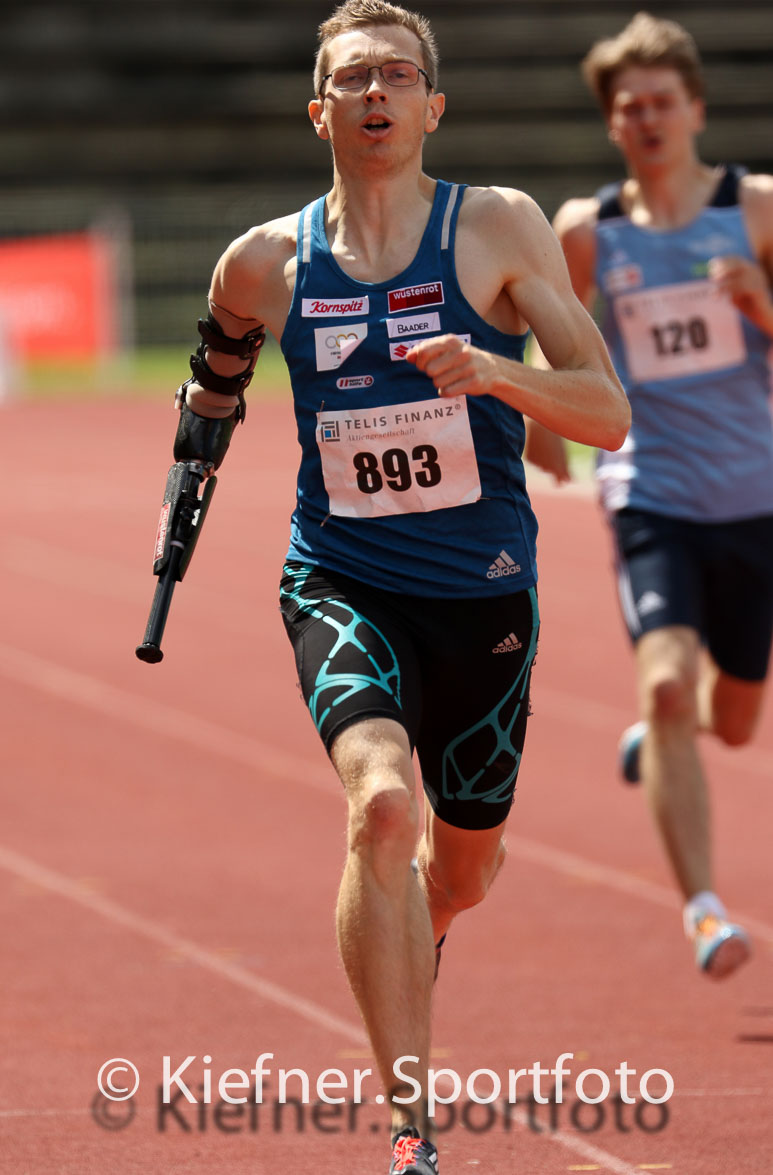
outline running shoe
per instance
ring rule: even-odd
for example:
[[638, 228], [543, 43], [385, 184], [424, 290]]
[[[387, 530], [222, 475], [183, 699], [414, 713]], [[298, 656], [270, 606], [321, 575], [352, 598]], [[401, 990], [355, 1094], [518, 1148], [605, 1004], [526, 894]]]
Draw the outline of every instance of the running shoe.
[[393, 1140], [393, 1149], [389, 1175], [438, 1175], [438, 1152], [433, 1143], [421, 1137], [415, 1127], [409, 1126], [399, 1132]]
[[644, 736], [648, 728], [647, 721], [640, 721], [627, 728], [623, 733], [618, 744], [618, 759], [620, 773], [625, 782], [637, 785], [640, 781], [640, 752]]
[[747, 960], [751, 952], [750, 940], [744, 929], [712, 913], [699, 913], [695, 917], [690, 937], [694, 948], [696, 963], [699, 969], [713, 978], [722, 978], [732, 973]]

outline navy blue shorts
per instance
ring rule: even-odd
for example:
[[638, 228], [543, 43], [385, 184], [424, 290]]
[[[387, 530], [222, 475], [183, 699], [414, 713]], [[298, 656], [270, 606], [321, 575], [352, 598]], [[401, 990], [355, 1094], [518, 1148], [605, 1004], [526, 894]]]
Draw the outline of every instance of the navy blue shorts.
[[619, 595], [626, 624], [634, 642], [647, 632], [673, 625], [687, 626], [697, 631], [716, 664], [726, 674], [748, 681], [762, 681], [766, 677], [773, 634], [773, 515], [728, 522], [692, 522], [625, 507], [611, 516], [617, 549]]
[[280, 608], [293, 647], [303, 697], [328, 752], [336, 736], [353, 722], [384, 716], [401, 724], [418, 756], [425, 793], [434, 812], [444, 821], [461, 829], [491, 829], [505, 820], [511, 807], [525, 739], [531, 670], [536, 652], [539, 620], [535, 588], [495, 598], [454, 599], [417, 597], [386, 591], [317, 567], [294, 562], [286, 564], [280, 586]]

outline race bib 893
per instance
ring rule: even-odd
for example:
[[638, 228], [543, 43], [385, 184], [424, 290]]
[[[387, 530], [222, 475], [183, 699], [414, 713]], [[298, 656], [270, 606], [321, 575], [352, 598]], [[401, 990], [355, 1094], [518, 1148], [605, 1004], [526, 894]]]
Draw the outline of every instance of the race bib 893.
[[331, 514], [348, 517], [372, 517], [440, 509], [475, 502], [482, 494], [465, 396], [364, 409], [317, 413], [317, 439]]

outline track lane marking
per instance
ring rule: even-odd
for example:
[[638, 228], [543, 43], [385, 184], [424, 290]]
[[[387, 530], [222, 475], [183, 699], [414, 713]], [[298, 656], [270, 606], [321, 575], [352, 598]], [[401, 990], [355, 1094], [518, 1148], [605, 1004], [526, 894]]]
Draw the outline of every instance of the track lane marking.
[[[0, 866], [17, 876], [58, 896], [69, 900], [104, 918], [162, 946], [174, 950], [197, 965], [281, 1007], [319, 1027], [338, 1033], [361, 1046], [369, 1043], [362, 1028], [328, 1011], [320, 1005], [292, 993], [285, 988], [263, 979], [239, 965], [230, 963], [191, 940], [175, 934], [162, 925], [95, 893], [91, 889], [8, 848], [0, 846]], [[635, 1168], [607, 1152], [561, 1130], [542, 1136], [579, 1156], [593, 1159], [603, 1165], [601, 1169], [615, 1175], [635, 1175]], [[509, 1115], [510, 1119], [529, 1129], [528, 1114], [516, 1106]], [[26, 1110], [7, 1110], [0, 1117], [32, 1117], [34, 1113]], [[79, 1111], [67, 1110], [42, 1110], [43, 1115], [71, 1114]]]
[[52, 870], [5, 846], [0, 846], [0, 867], [37, 886], [75, 903], [139, 935], [173, 951], [204, 969], [214, 973], [276, 1005], [286, 1009], [320, 1028], [336, 1032], [356, 1044], [367, 1044], [367, 1036], [361, 1027], [330, 1012], [325, 1008], [274, 983], [237, 964], [229, 962], [217, 954], [170, 930], [162, 924], [138, 914], [57, 871]]
[[[175, 739], [221, 758], [226, 757], [252, 769], [271, 773], [275, 776], [339, 799], [341, 793], [332, 767], [323, 761], [307, 759], [294, 752], [286, 752], [252, 736], [242, 735], [207, 719], [161, 702], [144, 697], [0, 642], [0, 674], [69, 702], [90, 708], [116, 720], [140, 727], [168, 739]], [[645, 900], [670, 910], [677, 910], [682, 906], [676, 893], [666, 886], [640, 878], [633, 874], [527, 838], [508, 834], [507, 843], [514, 856], [551, 869], [559, 874], [586, 881]], [[773, 925], [738, 911], [737, 919], [767, 946], [773, 947]], [[610, 708], [591, 702], [588, 711], [597, 715]]]

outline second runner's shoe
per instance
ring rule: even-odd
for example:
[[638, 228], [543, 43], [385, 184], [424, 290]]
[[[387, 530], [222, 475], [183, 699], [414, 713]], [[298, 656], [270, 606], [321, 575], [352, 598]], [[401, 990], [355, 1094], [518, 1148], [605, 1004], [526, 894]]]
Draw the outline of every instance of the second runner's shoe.
[[690, 937], [694, 948], [696, 963], [699, 969], [713, 978], [722, 978], [732, 973], [747, 960], [751, 952], [751, 944], [748, 936], [742, 928], [712, 913], [706, 913], [695, 917]]
[[648, 727], [647, 721], [640, 721], [627, 728], [623, 733], [618, 744], [618, 753], [619, 769], [623, 779], [630, 784], [638, 784], [640, 780], [640, 755], [642, 742]]

